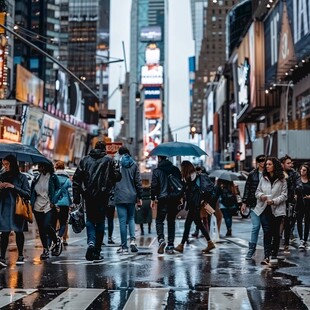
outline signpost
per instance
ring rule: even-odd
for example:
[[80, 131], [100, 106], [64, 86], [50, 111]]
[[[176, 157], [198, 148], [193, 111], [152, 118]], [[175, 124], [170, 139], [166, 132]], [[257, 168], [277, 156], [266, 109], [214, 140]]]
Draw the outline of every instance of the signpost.
[[119, 149], [123, 144], [122, 142], [110, 142], [106, 143], [106, 153], [109, 155], [113, 155], [114, 157], [115, 153], [117, 153]]

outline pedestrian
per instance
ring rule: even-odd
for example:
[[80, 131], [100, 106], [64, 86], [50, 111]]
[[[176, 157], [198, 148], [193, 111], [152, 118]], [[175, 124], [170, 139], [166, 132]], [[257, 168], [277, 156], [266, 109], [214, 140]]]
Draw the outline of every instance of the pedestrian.
[[121, 245], [117, 252], [119, 254], [128, 254], [127, 235], [127, 225], [128, 225], [130, 240], [130, 248], [131, 252], [138, 252], [135, 235], [135, 223], [134, 218], [136, 205], [141, 206], [142, 204], [142, 183], [139, 168], [136, 162], [133, 160], [127, 147], [123, 146], [118, 150], [120, 157], [119, 164], [120, 162], [120, 169], [122, 177], [121, 181], [116, 184], [115, 189], [114, 199], [119, 221], [121, 240]]
[[116, 243], [113, 240], [114, 223], [115, 209], [115, 203], [114, 199], [115, 189], [113, 188], [110, 193], [108, 204], [108, 207], [106, 211], [106, 216], [108, 227], [108, 244], [112, 245]]
[[236, 211], [238, 209], [237, 200], [237, 189], [234, 184], [233, 181], [218, 179], [217, 182], [216, 187], [217, 195], [219, 203], [219, 207], [223, 215], [227, 230], [226, 237], [231, 236], [232, 236], [232, 216]]
[[39, 173], [33, 180], [31, 188], [31, 203], [39, 231], [40, 238], [43, 248], [43, 252], [40, 257], [41, 260], [45, 260], [49, 258], [50, 250], [53, 256], [58, 256], [61, 254], [63, 247], [61, 238], [57, 236], [55, 229], [53, 227], [53, 221], [55, 204], [58, 199], [58, 193], [60, 189], [60, 185], [58, 177], [54, 172], [54, 168], [52, 164], [44, 163], [39, 163], [38, 166]]
[[95, 148], [91, 150], [89, 154], [82, 158], [73, 176], [73, 200], [74, 204], [80, 204], [81, 200], [81, 195], [85, 202], [86, 216], [87, 244], [88, 245], [85, 257], [87, 261], [98, 261], [103, 260], [103, 256], [101, 254], [101, 248], [103, 241], [105, 225], [105, 218], [110, 192], [115, 185], [121, 178], [121, 174], [114, 164], [114, 160], [106, 154], [106, 145], [104, 141], [99, 141], [95, 144]]
[[[180, 203], [180, 199], [173, 198], [169, 197], [168, 186], [168, 175], [172, 174], [181, 181], [181, 174], [180, 170], [169, 161], [166, 156], [158, 156], [158, 167], [154, 169], [152, 174], [151, 189], [151, 208], [153, 209], [157, 208], [156, 223], [156, 227], [157, 237], [159, 244], [158, 250], [158, 254], [163, 254], [165, 250], [167, 254], [174, 254], [175, 227], [175, 222], [176, 216], [178, 212], [178, 208], [177, 208]], [[166, 248], [166, 245], [164, 231], [164, 222], [167, 217], [168, 235], [168, 243]]]
[[56, 230], [57, 221], [59, 222], [59, 226], [58, 235], [61, 239], [63, 244], [65, 243], [63, 241], [68, 223], [69, 208], [72, 204], [72, 183], [70, 179], [69, 175], [65, 170], [65, 165], [63, 161], [57, 161], [55, 164], [55, 173], [59, 179], [60, 185], [60, 190], [58, 194], [58, 199], [55, 204], [54, 213], [54, 229]]
[[249, 244], [249, 248], [246, 257], [247, 260], [250, 260], [254, 256], [256, 251], [256, 247], [258, 240], [259, 232], [261, 224], [260, 221], [260, 217], [256, 215], [253, 211], [256, 205], [257, 201], [255, 194], [258, 185], [264, 169], [265, 159], [265, 155], [258, 155], [256, 158], [256, 165], [257, 167], [250, 172], [246, 181], [245, 186], [242, 202], [241, 211], [244, 212], [246, 208], [250, 208], [251, 225], [252, 223], [251, 238]]
[[[300, 239], [300, 243], [299, 248], [301, 250], [307, 250], [307, 242], [309, 234], [310, 224], [310, 168], [308, 164], [302, 164], [299, 169], [299, 171], [303, 188], [302, 193], [302, 198], [298, 199], [296, 207], [297, 225], [298, 234]], [[304, 227], [302, 226], [304, 221]]]
[[207, 253], [216, 247], [210, 237], [208, 232], [200, 217], [200, 213], [201, 207], [203, 203], [208, 203], [215, 208], [216, 198], [216, 194], [215, 185], [211, 181], [206, 174], [201, 174], [197, 173], [193, 164], [189, 161], [186, 160], [181, 163], [181, 172], [183, 180], [185, 183], [185, 192], [186, 208], [188, 212], [185, 222], [185, 226], [181, 243], [174, 249], [177, 251], [183, 253], [184, 245], [188, 238], [192, 222], [194, 222], [198, 228], [202, 233], [206, 239], [208, 243], [207, 247], [201, 252]]
[[286, 206], [285, 202], [287, 198], [287, 184], [280, 161], [274, 157], [267, 157], [266, 160], [262, 176], [258, 185], [255, 195], [257, 199], [257, 203], [254, 212], [260, 217], [264, 235], [264, 258], [261, 264], [268, 265], [271, 259], [277, 259], [280, 242], [280, 226], [283, 218], [286, 214]]
[[135, 224], [139, 225], [140, 227], [141, 235], [144, 235], [144, 224], [147, 224], [149, 234], [151, 233], [152, 217], [152, 210], [150, 207], [150, 188], [143, 188], [142, 205], [137, 207], [135, 211]]
[[293, 242], [294, 238], [293, 233], [296, 220], [296, 215], [295, 210], [297, 199], [302, 199], [302, 193], [303, 187], [299, 173], [293, 169], [293, 164], [292, 159], [288, 154], [280, 159], [286, 178], [287, 184], [287, 188], [288, 194], [287, 192], [286, 211], [286, 216], [284, 219], [283, 230], [284, 228], [284, 254], [290, 254], [289, 248], [289, 244], [290, 238]]
[[13, 155], [7, 155], [2, 159], [3, 170], [0, 176], [0, 214], [1, 250], [0, 267], [5, 267], [7, 266], [5, 258], [8, 245], [10, 232], [14, 231], [16, 239], [16, 243], [18, 251], [18, 256], [16, 264], [23, 264], [24, 262], [23, 250], [24, 246], [24, 231], [28, 231], [27, 221], [20, 216], [15, 214], [16, 202], [16, 194], [20, 195], [24, 199], [29, 200], [30, 196], [30, 187], [26, 176], [20, 172], [16, 157]]

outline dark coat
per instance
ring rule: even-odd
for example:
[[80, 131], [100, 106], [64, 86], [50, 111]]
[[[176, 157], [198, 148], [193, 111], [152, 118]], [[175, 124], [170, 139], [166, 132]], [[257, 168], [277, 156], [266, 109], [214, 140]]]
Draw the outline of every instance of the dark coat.
[[6, 178], [7, 173], [2, 173], [4, 174], [0, 174], [0, 181], [5, 182], [10, 182], [16, 187], [12, 189], [4, 189], [0, 190], [0, 232], [8, 232], [12, 231], [19, 232], [26, 231], [28, 227], [26, 221], [20, 216], [15, 215], [16, 201], [16, 194], [18, 194], [22, 197], [28, 200], [30, 197], [30, 189], [28, 181], [26, 176], [21, 173], [11, 181]]
[[177, 177], [181, 180], [181, 173], [179, 169], [175, 166], [168, 160], [163, 160], [158, 163], [158, 167], [153, 171], [151, 185], [151, 199], [153, 200], [167, 198], [168, 196], [168, 174], [172, 174]]
[[257, 201], [255, 194], [257, 188], [260, 180], [260, 176], [258, 168], [256, 168], [250, 172], [246, 181], [242, 202], [246, 204], [248, 208], [252, 208], [251, 209], [255, 208]]
[[287, 184], [287, 199], [286, 203], [288, 204], [289, 203], [295, 204], [296, 202], [295, 196], [296, 194], [298, 198], [301, 198], [302, 196], [303, 187], [300, 175], [299, 174], [299, 173], [292, 169], [293, 170], [288, 171], [287, 173], [288, 177], [286, 178]]

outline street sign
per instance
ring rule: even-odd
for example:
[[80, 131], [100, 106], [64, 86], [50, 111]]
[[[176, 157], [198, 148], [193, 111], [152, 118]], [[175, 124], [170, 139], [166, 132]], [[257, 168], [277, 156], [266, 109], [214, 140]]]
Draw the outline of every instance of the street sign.
[[106, 153], [109, 155], [113, 155], [118, 152], [119, 148], [124, 144], [121, 142], [109, 142], [111, 143], [106, 143]]

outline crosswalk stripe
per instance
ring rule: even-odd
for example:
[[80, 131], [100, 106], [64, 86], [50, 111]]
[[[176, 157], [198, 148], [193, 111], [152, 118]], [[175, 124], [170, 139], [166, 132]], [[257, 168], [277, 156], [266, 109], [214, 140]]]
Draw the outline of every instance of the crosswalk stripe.
[[24, 297], [37, 291], [37, 289], [13, 289], [7, 288], [9, 289], [4, 289], [0, 290], [0, 308], [1, 308]]
[[71, 310], [85, 309], [103, 292], [106, 290], [102, 289], [95, 289], [75, 288], [70, 288], [68, 289], [45, 306], [42, 310], [54, 310], [58, 309], [67, 310], [73, 309]]
[[246, 287], [218, 287], [216, 288], [210, 288], [209, 290], [208, 309], [211, 310], [221, 309], [240, 310], [248, 310], [252, 309], [247, 293]]
[[303, 303], [308, 307], [306, 308], [310, 309], [310, 288], [308, 287], [295, 286], [290, 289], [303, 301]]
[[134, 290], [131, 294], [124, 307], [123, 310], [140, 309], [156, 310], [165, 308], [165, 307], [167, 303], [169, 288], [159, 288], [155, 289], [149, 288], [140, 288], [138, 289], [134, 289]]

